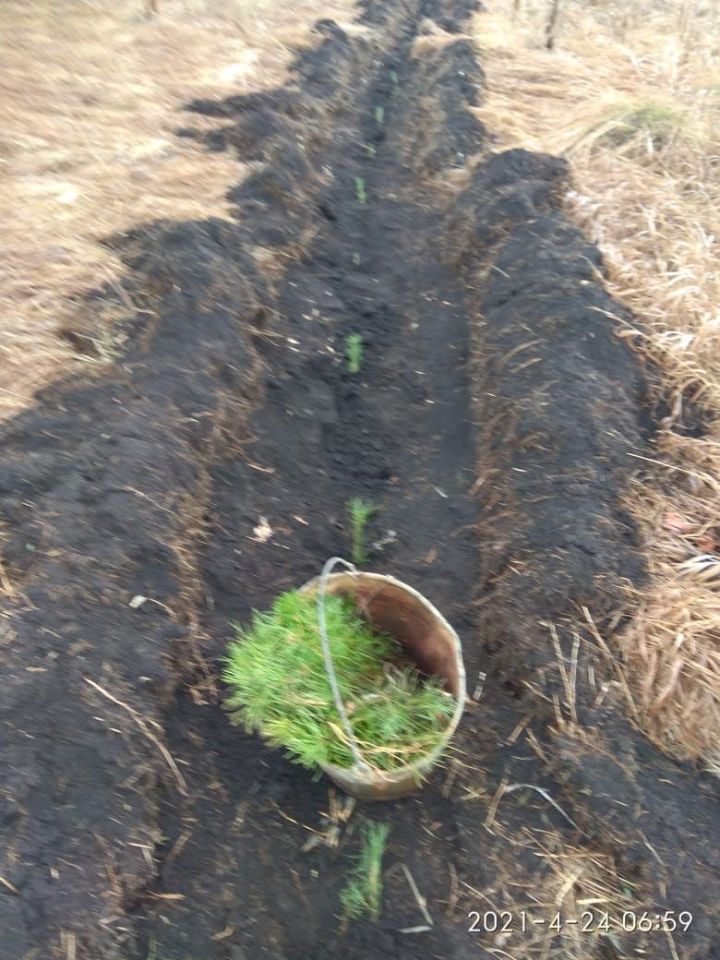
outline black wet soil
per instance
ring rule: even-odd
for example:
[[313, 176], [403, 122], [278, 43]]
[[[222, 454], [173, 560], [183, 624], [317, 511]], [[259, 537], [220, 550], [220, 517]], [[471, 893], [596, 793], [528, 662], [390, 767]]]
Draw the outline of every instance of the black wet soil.
[[[323, 43], [299, 56], [288, 88], [192, 107], [227, 121], [208, 145], [264, 164], [232, 192], [237, 220], [153, 225], [114, 241], [129, 267], [127, 289], [140, 307], [126, 353], [107, 371], [51, 389], [4, 431], [0, 489], [4, 534], [3, 571], [15, 591], [4, 603], [0, 829], [4, 849], [0, 893], [0, 960], [77, 956], [81, 960], [319, 960], [326, 958], [631, 957], [715, 957], [720, 897], [720, 827], [717, 782], [664, 757], [628, 722], [622, 697], [592, 636], [572, 631], [586, 607], [602, 630], [621, 606], [623, 581], [643, 582], [642, 556], [620, 500], [634, 469], [630, 453], [653, 443], [642, 370], [611, 320], [624, 309], [604, 293], [600, 257], [559, 209], [568, 174], [561, 161], [520, 151], [499, 153], [470, 108], [481, 100], [484, 79], [472, 44], [460, 34], [471, 5], [463, 0], [375, 0], [351, 33], [326, 20], [315, 27]], [[327, 556], [349, 553], [346, 504], [356, 494], [376, 503], [370, 566], [408, 581], [439, 607], [462, 635], [472, 694], [454, 752], [421, 793], [389, 805], [358, 805], [332, 845], [308, 841], [327, 831], [332, 788], [228, 723], [216, 696], [217, 664], [235, 621], [316, 574]], [[552, 858], [537, 856], [538, 838], [614, 862], [626, 894], [651, 913], [690, 910], [695, 919], [687, 934], [550, 931]], [[339, 897], [363, 817], [390, 823], [382, 918], [343, 925]], [[513, 910], [512, 932], [470, 932], [469, 910]], [[348, 373], [344, 346], [350, 333], [364, 338], [362, 370]], [[413, 57], [413, 41], [433, 23], [445, 31]], [[407, 882], [404, 863], [427, 902], [430, 925]], [[547, 922], [521, 931], [520, 905]]]

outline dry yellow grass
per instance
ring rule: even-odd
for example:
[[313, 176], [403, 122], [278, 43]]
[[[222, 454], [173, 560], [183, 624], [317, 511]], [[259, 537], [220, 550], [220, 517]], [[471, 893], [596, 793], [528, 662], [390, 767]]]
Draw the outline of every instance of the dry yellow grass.
[[[506, 843], [490, 849], [503, 851], [489, 854], [498, 878], [496, 885], [477, 890], [460, 880], [460, 902], [479, 932], [499, 917], [498, 932], [485, 934], [483, 945], [488, 955], [504, 960], [588, 960], [601, 956], [610, 941], [619, 950], [622, 939], [621, 919], [626, 910], [640, 917], [646, 906], [642, 891], [630, 880], [619, 873], [613, 856], [587, 845], [583, 848], [572, 847], [554, 830], [533, 830], [526, 828], [511, 834], [499, 821], [492, 824], [492, 833], [501, 836]], [[530, 857], [537, 862], [528, 872], [518, 871], [517, 863], [526, 863]], [[508, 862], [508, 849], [517, 855]], [[480, 916], [476, 921], [470, 910], [478, 911]], [[508, 918], [510, 929], [501, 929]], [[642, 946], [635, 934], [636, 946]]]
[[[147, 0], [114, 3], [109, 0], [36, 1], [7, 0], [2, 8], [0, 104], [0, 418], [24, 407], [38, 388], [77, 362], [67, 344], [57, 336], [57, 328], [73, 313], [83, 293], [117, 278], [123, 270], [117, 258], [97, 242], [107, 235], [155, 218], [181, 219], [226, 214], [225, 192], [241, 176], [241, 165], [229, 154], [209, 154], [191, 140], [177, 138], [173, 131], [182, 125], [211, 125], [211, 121], [181, 113], [181, 106], [194, 97], [219, 97], [284, 82], [293, 47], [310, 40], [309, 28], [317, 17], [348, 18], [354, 16], [352, 0], [298, 0], [290, 5], [271, 0], [157, 0], [157, 14], [149, 18]], [[111, 348], [112, 330], [99, 328]]]
[[[553, 52], [544, 47], [548, 4], [542, 0], [495, 0], [489, 13], [478, 14], [473, 27], [488, 71], [489, 96], [479, 114], [501, 138], [500, 146], [523, 146], [568, 156], [575, 185], [567, 200], [569, 210], [601, 248], [609, 268], [611, 292], [630, 305], [638, 318], [638, 329], [618, 330], [662, 367], [668, 408], [653, 463], [638, 461], [638, 476], [627, 502], [643, 529], [650, 566], [650, 583], [638, 598], [633, 626], [616, 640], [645, 730], [663, 747], [684, 758], [702, 759], [720, 773], [720, 595], [712, 578], [720, 566], [698, 556], [720, 552], [720, 526], [717, 513], [720, 474], [720, 5], [699, 0], [641, 0], [628, 4], [564, 0]], [[693, 426], [691, 401], [707, 419], [703, 437], [683, 435], [682, 425]]]

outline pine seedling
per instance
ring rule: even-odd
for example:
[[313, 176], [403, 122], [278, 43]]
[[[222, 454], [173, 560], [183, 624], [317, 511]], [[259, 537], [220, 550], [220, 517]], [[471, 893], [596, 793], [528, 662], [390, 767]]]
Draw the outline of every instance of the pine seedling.
[[374, 110], [374, 116], [377, 126], [383, 126], [384, 122], [385, 115], [385, 111], [383, 106], [376, 106]]
[[361, 850], [351, 871], [350, 879], [341, 892], [340, 898], [345, 918], [351, 920], [358, 919], [367, 913], [375, 922], [379, 919], [382, 903], [382, 862], [390, 829], [388, 824], [369, 821], [364, 825]]
[[[327, 762], [347, 766], [352, 758], [346, 743], [339, 732], [337, 710], [330, 690], [318, 629], [316, 597], [290, 591], [278, 597], [270, 611], [254, 614], [252, 623], [248, 629], [236, 628], [237, 640], [229, 645], [223, 677], [229, 688], [226, 706], [235, 722], [242, 724], [250, 732], [260, 732], [273, 745], [285, 748], [296, 762], [313, 769]], [[394, 644], [388, 637], [372, 630], [350, 601], [327, 595], [325, 602], [327, 631], [343, 699], [349, 701], [362, 696], [368, 681], [382, 669], [382, 663], [393, 656]]]
[[[274, 746], [284, 748], [295, 762], [314, 770], [329, 763], [348, 768], [354, 759], [343, 732], [327, 675], [319, 633], [316, 596], [292, 590], [278, 597], [269, 612], [254, 613], [252, 622], [246, 629], [236, 627], [237, 639], [229, 647], [222, 676], [229, 689], [226, 705], [234, 722], [242, 724], [248, 732], [259, 732]], [[350, 599], [329, 595], [325, 599], [327, 633], [341, 693], [366, 762], [378, 770], [394, 769], [428, 755], [439, 746], [455, 706], [452, 697], [444, 691], [440, 678], [422, 678], [414, 668], [399, 666], [400, 649], [392, 638], [371, 628]]]
[[356, 195], [359, 202], [363, 204], [367, 204], [367, 195], [365, 181], [363, 177], [356, 177], [355, 179]]
[[359, 497], [352, 497], [347, 504], [351, 530], [352, 556], [353, 563], [359, 566], [364, 564], [367, 560], [366, 541], [366, 528], [369, 521], [376, 512], [376, 508], [372, 503], [365, 501]]
[[363, 354], [363, 342], [361, 334], [353, 333], [348, 336], [346, 340], [346, 348], [347, 368], [349, 373], [355, 375], [359, 373], [362, 364]]

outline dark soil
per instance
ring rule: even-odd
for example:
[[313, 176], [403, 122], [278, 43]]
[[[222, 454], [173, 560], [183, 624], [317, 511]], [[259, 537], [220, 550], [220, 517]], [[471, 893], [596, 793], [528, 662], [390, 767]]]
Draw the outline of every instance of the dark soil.
[[[629, 957], [719, 957], [720, 835], [717, 782], [660, 754], [628, 721], [621, 694], [591, 636], [572, 631], [586, 606], [602, 631], [622, 606], [624, 581], [643, 582], [642, 555], [622, 502], [636, 451], [653, 443], [642, 370], [610, 319], [624, 310], [604, 292], [600, 255], [566, 219], [559, 205], [569, 175], [560, 160], [519, 151], [492, 153], [492, 141], [469, 107], [481, 100], [484, 79], [472, 46], [460, 33], [471, 4], [460, 0], [374, 0], [363, 7], [366, 32], [348, 35], [329, 20], [317, 24], [321, 45], [299, 56], [288, 88], [191, 107], [226, 120], [208, 144], [265, 164], [232, 192], [237, 220], [151, 225], [114, 241], [128, 265], [127, 288], [140, 308], [125, 353], [108, 371], [54, 387], [4, 431], [0, 483], [5, 573], [15, 589], [4, 605], [0, 832], [4, 847], [0, 892], [0, 960], [77, 956], [83, 960], [322, 960], [326, 958]], [[421, 793], [390, 805], [358, 805], [335, 846], [302, 847], [327, 821], [329, 786], [229, 724], [216, 696], [217, 664], [236, 621], [317, 573], [326, 557], [350, 552], [345, 503], [356, 494], [374, 501], [372, 568], [406, 579], [441, 608], [463, 639], [472, 693], [479, 673], [487, 674], [481, 697], [467, 711], [451, 758]], [[567, 931], [499, 934], [469, 933], [468, 911], [525, 906], [549, 921], [552, 903], [543, 900], [552, 865], [530, 846], [538, 837], [614, 861], [624, 884], [651, 914], [689, 909], [695, 918], [687, 934], [637, 933], [576, 941]], [[381, 921], [343, 924], [339, 900], [363, 816], [391, 823]], [[429, 18], [448, 32], [443, 42], [414, 59], [411, 46]], [[348, 374], [343, 353], [350, 333], [361, 334], [365, 350], [360, 374]], [[407, 864], [434, 921], [427, 926], [400, 865]], [[577, 683], [569, 696], [557, 653], [566, 667], [577, 657]], [[475, 162], [461, 189], [448, 189], [448, 175]], [[533, 784], [537, 789], [497, 793], [502, 784]], [[254, 532], [263, 517], [273, 531], [267, 540]]]

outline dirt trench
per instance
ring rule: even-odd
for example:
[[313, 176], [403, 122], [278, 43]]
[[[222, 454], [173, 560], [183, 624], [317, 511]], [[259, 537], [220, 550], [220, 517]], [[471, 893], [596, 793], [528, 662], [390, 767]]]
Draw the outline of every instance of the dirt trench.
[[[5, 603], [2, 773], [3, 876], [15, 890], [0, 891], [1, 956], [208, 960], [409, 957], [557, 956], [720, 957], [715, 938], [720, 885], [717, 783], [660, 755], [629, 723], [621, 692], [590, 633], [572, 629], [584, 606], [603, 630], [621, 603], [623, 579], [643, 582], [642, 555], [620, 499], [634, 468], [628, 453], [653, 443], [642, 370], [609, 318], [623, 310], [603, 292], [601, 258], [560, 211], [568, 170], [557, 160], [520, 151], [493, 154], [491, 137], [471, 110], [483, 98], [483, 73], [462, 26], [471, 4], [446, 0], [370, 1], [352, 32], [321, 21], [322, 45], [298, 56], [290, 85], [268, 93], [191, 106], [228, 121], [208, 142], [261, 165], [232, 192], [236, 221], [152, 225], [115, 240], [128, 266], [127, 292], [140, 307], [127, 351], [106, 375], [53, 388], [3, 433], [4, 568], [14, 591]], [[229, 724], [214, 694], [218, 662], [235, 621], [316, 573], [326, 557], [349, 552], [345, 502], [357, 494], [377, 503], [371, 566], [411, 582], [444, 612], [463, 637], [471, 688], [483, 687], [462, 724], [456, 751], [421, 794], [391, 805], [357, 808], [335, 846], [302, 847], [327, 825], [328, 787]], [[539, 837], [612, 863], [625, 886], [652, 912], [691, 910], [694, 924], [674, 943], [661, 932], [597, 935], [547, 930], [550, 865], [533, 844]], [[381, 921], [341, 924], [339, 898], [361, 815], [391, 823]], [[514, 930], [470, 933], [468, 914], [489, 904], [513, 914]], [[361, 373], [346, 371], [345, 341], [354, 332], [364, 337]], [[546, 927], [520, 931], [516, 903], [534, 904]], [[407, 865], [433, 917], [428, 925], [399, 864]]]

